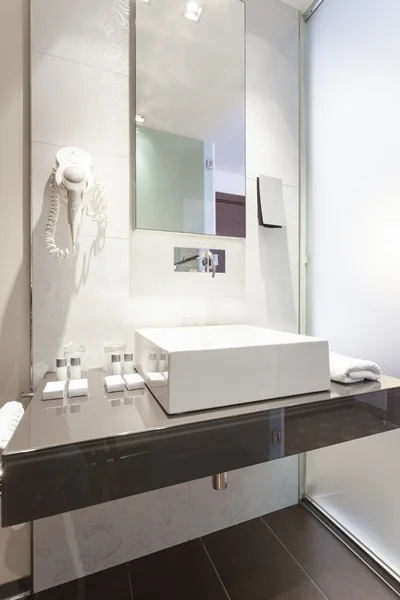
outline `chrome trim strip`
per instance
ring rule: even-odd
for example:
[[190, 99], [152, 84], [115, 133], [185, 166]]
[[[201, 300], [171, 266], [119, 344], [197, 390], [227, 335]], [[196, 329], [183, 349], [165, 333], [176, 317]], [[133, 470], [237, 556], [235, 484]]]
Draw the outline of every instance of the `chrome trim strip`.
[[317, 519], [332, 533], [371, 570], [391, 589], [400, 597], [400, 579], [397, 579], [395, 575], [383, 562], [379, 561], [373, 553], [354, 538], [341, 524], [331, 517], [309, 496], [305, 496], [300, 504]]
[[303, 14], [303, 18], [305, 22], [307, 22], [319, 7], [323, 2], [325, 0], [314, 0], [311, 4], [306, 10]]

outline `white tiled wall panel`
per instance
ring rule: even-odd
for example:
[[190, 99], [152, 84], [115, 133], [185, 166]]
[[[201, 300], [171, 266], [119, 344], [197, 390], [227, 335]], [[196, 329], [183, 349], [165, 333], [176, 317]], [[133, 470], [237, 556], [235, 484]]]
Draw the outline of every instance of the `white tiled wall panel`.
[[[30, 573], [30, 565], [31, 561], [30, 550], [30, 526], [27, 524], [15, 530], [14, 528], [0, 528], [0, 585], [4, 585], [11, 582], [27, 577]], [[0, 510], [1, 508], [1, 498], [0, 500]]]
[[32, 34], [32, 45], [35, 50], [45, 54], [67, 59], [83, 64], [128, 75], [129, 69], [129, 0], [69, 0], [65, 3], [52, 0], [35, 0], [32, 4], [33, 27]]
[[[279, 47], [274, 46], [270, 40], [263, 40], [252, 35], [248, 35], [246, 48], [248, 69], [247, 74], [247, 157], [246, 166], [248, 178], [255, 178], [260, 174], [275, 177], [283, 180], [284, 185], [299, 187], [299, 90], [298, 67], [298, 20], [295, 10], [293, 21], [288, 24], [285, 40], [291, 50], [288, 54]], [[294, 10], [285, 6], [285, 12]]]
[[[101, 346], [107, 341], [132, 343], [134, 328], [145, 326], [218, 324], [240, 322], [297, 332], [298, 238], [298, 33], [299, 13], [277, 0], [248, 0], [247, 87], [247, 239], [207, 238], [207, 244], [226, 250], [227, 273], [216, 278], [172, 272], [173, 246], [200, 247], [206, 238], [193, 235], [132, 230], [132, 182], [129, 175], [129, 104], [127, 0], [33, 0], [34, 27], [33, 88], [32, 216], [33, 220], [33, 360], [36, 379], [52, 366], [61, 342], [85, 342], [89, 365], [99, 364]], [[34, 529], [34, 580], [37, 591], [142, 555], [297, 502], [297, 459], [292, 458], [230, 473], [228, 491], [216, 494], [208, 479], [149, 494], [36, 522]], [[81, 147], [91, 153], [95, 170], [101, 175], [109, 202], [109, 222], [105, 234], [85, 216], [76, 258], [60, 261], [46, 253], [43, 236], [49, 205], [46, 187], [56, 151], [65, 144]], [[287, 228], [277, 231], [262, 229], [257, 224], [256, 177], [261, 174], [283, 179]], [[61, 214], [56, 239], [59, 246], [70, 245], [68, 227]]]
[[[106, 238], [116, 238], [129, 239], [132, 220], [130, 216], [131, 207], [130, 172], [130, 158], [90, 152], [93, 162], [92, 170], [101, 180], [108, 203], [109, 209], [106, 233]], [[49, 192], [48, 185], [52, 167], [55, 163], [56, 153], [63, 147], [45, 143], [34, 142], [32, 146], [32, 160], [34, 167], [32, 174], [32, 229], [35, 235], [43, 235], [48, 218], [49, 208]], [[79, 233], [79, 239], [83, 236], [96, 236], [97, 232], [96, 226], [90, 217], [83, 217]], [[59, 220], [59, 229], [63, 238], [66, 228], [65, 215], [66, 205], [64, 202], [61, 206], [62, 213]], [[70, 244], [68, 236], [64, 241]]]
[[36, 52], [33, 52], [32, 104], [32, 135], [33, 141], [50, 143], [56, 145], [81, 147], [88, 151], [129, 157], [129, 78], [119, 74]]
[[39, 591], [104, 569], [189, 540], [189, 484], [184, 484], [64, 514], [36, 521], [34, 525], [34, 539], [33, 550], [35, 591]]
[[[46, 371], [54, 369], [54, 360], [62, 344], [71, 342], [78, 343], [82, 342], [88, 347], [87, 360], [87, 367], [99, 366], [99, 352], [106, 342], [113, 339], [114, 332], [108, 326], [104, 328], [102, 323], [112, 321], [118, 329], [118, 321], [122, 326], [123, 311], [129, 291], [129, 240], [112, 238], [80, 237], [78, 250], [75, 258], [57, 260], [49, 254], [42, 235], [34, 235], [32, 256], [33, 264], [33, 276], [35, 284], [33, 298], [33, 341], [34, 373], [35, 379], [42, 377]], [[94, 339], [90, 336], [93, 329], [75, 327], [79, 321], [91, 321], [95, 323], [96, 335]], [[59, 235], [59, 242], [67, 242], [69, 233], [66, 228], [65, 235]]]
[[246, 245], [246, 302], [244, 319], [251, 324], [274, 328], [286, 331], [298, 332], [297, 318], [298, 306], [297, 297], [298, 293], [299, 267], [298, 243], [299, 235], [299, 225], [298, 188], [283, 186], [284, 207], [287, 220], [287, 227], [280, 229], [259, 228], [257, 218], [257, 190], [256, 181], [247, 179], [247, 220], [248, 218]]
[[193, 539], [213, 532], [269, 513], [294, 504], [297, 500], [298, 489], [297, 470], [297, 462], [291, 458], [287, 458], [228, 473], [228, 488], [223, 491], [215, 491], [211, 484], [211, 477], [191, 482], [190, 487], [190, 538]]
[[228, 473], [229, 483], [227, 490], [219, 493], [212, 488], [211, 477], [184, 484], [36, 521], [34, 525], [34, 545], [33, 549], [35, 582], [35, 590], [39, 591], [169, 547], [268, 513], [297, 502], [297, 462], [289, 458]]

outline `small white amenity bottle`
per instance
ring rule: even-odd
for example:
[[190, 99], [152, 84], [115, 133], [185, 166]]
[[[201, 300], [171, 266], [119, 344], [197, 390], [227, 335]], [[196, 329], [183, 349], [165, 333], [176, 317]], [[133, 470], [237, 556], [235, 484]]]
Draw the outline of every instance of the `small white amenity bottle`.
[[67, 370], [67, 366], [68, 362], [66, 358], [57, 358], [56, 361], [56, 376], [58, 381], [66, 381], [67, 379], [68, 372]]
[[81, 358], [79, 357], [71, 357], [70, 362], [70, 379], [75, 380], [81, 379]]
[[124, 353], [124, 357], [123, 370], [124, 374], [132, 374], [134, 373], [134, 369], [133, 354], [131, 353]]
[[119, 353], [112, 353], [111, 356], [111, 366], [112, 374], [115, 375], [121, 375], [121, 354]]

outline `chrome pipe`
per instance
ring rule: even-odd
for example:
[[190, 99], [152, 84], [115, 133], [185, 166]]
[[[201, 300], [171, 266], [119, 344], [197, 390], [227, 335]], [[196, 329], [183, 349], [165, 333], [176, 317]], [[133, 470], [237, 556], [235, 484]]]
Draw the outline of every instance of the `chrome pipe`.
[[217, 491], [221, 491], [226, 489], [227, 487], [227, 473], [225, 472], [226, 473], [221, 473], [213, 475], [212, 478], [212, 487]]

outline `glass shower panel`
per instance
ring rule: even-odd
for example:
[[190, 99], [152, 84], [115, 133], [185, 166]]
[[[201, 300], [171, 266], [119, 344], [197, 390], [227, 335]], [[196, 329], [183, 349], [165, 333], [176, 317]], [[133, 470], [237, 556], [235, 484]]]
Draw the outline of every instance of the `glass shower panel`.
[[[396, 0], [325, 0], [307, 23], [307, 47], [308, 247], [308, 333], [329, 340], [332, 351], [376, 361], [385, 374], [400, 377], [400, 179], [399, 175], [400, 151], [400, 2]], [[311, 500], [400, 579], [400, 481], [397, 458], [400, 454], [400, 431], [395, 431], [309, 453], [306, 457], [306, 492]]]

